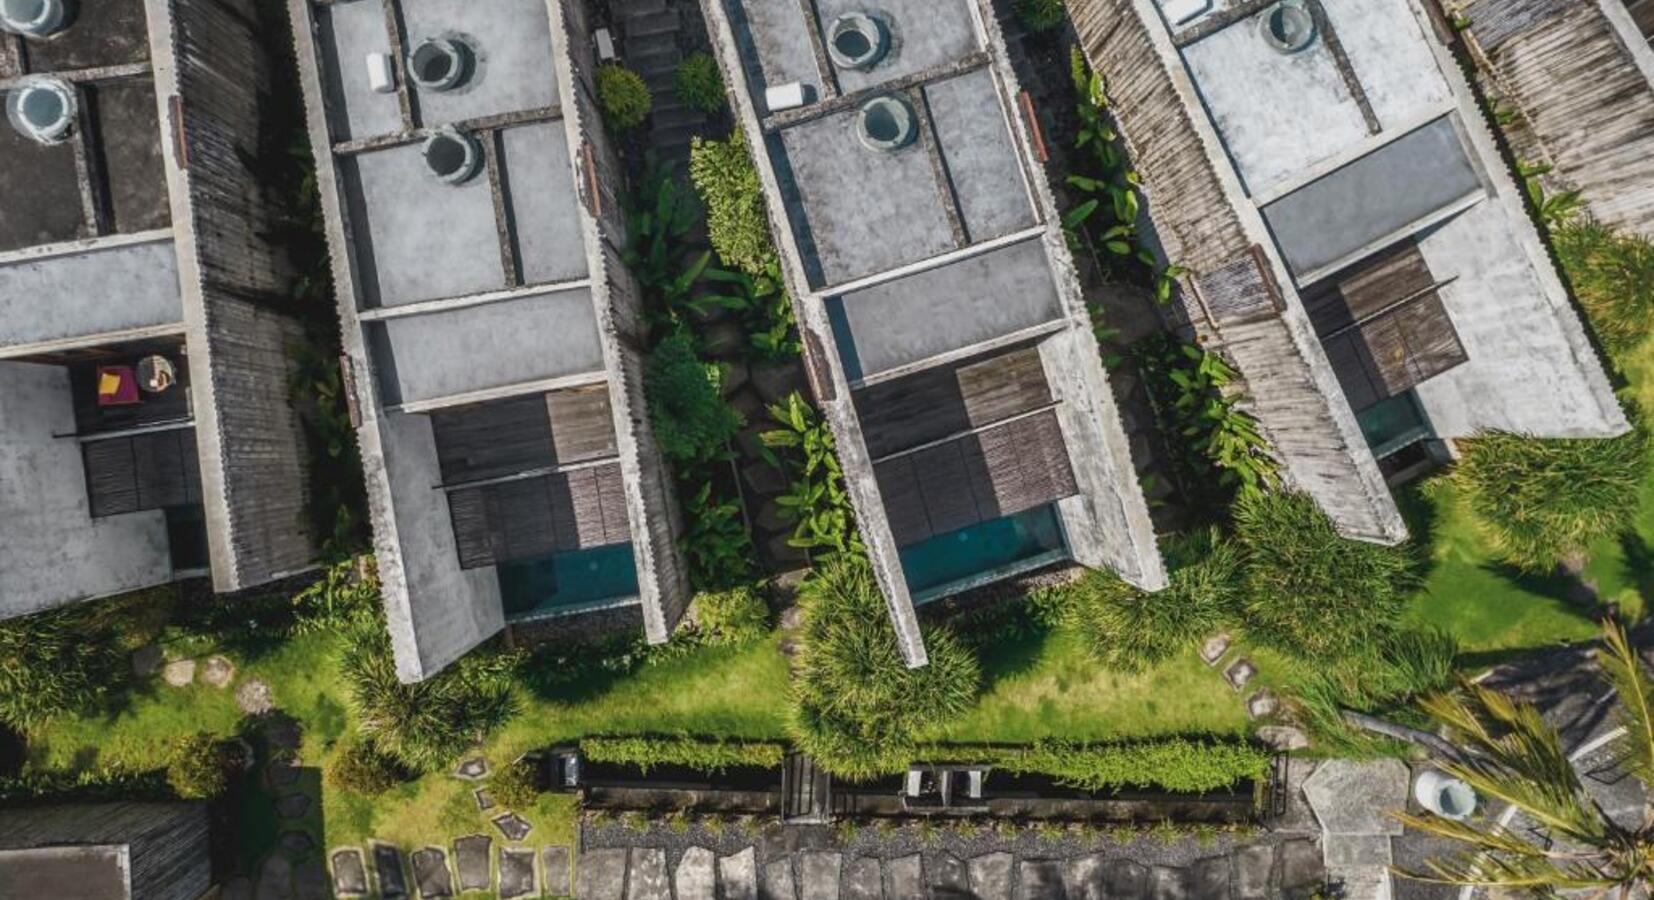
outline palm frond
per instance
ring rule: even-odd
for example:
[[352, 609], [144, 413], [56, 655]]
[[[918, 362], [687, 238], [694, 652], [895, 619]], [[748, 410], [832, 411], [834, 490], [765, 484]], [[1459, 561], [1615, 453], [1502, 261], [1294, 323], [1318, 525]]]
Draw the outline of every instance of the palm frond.
[[1611, 622], [1605, 625], [1605, 646], [1597, 652], [1597, 658], [1609, 683], [1618, 695], [1618, 713], [1620, 721], [1627, 733], [1619, 742], [1624, 767], [1644, 783], [1654, 783], [1654, 688], [1620, 625]]

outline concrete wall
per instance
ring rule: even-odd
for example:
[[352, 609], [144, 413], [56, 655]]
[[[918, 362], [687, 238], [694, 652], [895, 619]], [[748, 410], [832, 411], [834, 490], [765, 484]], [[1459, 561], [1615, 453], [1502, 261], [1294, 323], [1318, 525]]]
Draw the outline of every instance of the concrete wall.
[[75, 425], [67, 371], [59, 367], [0, 361], [0, 487], [0, 618], [22, 615], [86, 599], [167, 583], [172, 577], [164, 514], [158, 510], [98, 519], [90, 518], [80, 446], [73, 438], [56, 438], [52, 435], [74, 433]]

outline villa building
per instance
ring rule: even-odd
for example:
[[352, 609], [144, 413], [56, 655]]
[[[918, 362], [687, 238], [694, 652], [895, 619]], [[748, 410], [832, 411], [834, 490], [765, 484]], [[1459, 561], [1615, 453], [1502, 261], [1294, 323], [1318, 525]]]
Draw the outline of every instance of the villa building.
[[1039, 144], [990, 8], [976, 0], [887, 0], [873, 11], [845, 0], [777, 3], [755, 0], [702, 0], [708, 26], [767, 196], [768, 210], [799, 319], [812, 391], [833, 429], [860, 528], [910, 666], [927, 661], [914, 605], [1033, 569], [1067, 561], [1113, 570], [1132, 583], [1158, 590], [1167, 578], [1052, 195], [1041, 168]]
[[1390, 543], [1406, 535], [1388, 486], [1451, 452], [1449, 442], [1488, 428], [1552, 437], [1602, 437], [1623, 433], [1629, 426], [1476, 99], [1450, 51], [1451, 27], [1421, 0], [1326, 3], [1319, 0], [1069, 0], [1086, 56], [1104, 77], [1166, 258], [1188, 269], [1180, 295], [1194, 333], [1233, 360], [1246, 382], [1249, 405], [1280, 458], [1288, 484], [1312, 495], [1347, 536]]
[[1519, 157], [1533, 165], [1549, 167], [1543, 181], [1552, 192], [1579, 191], [1586, 211], [1601, 222], [1654, 238], [1654, 51], [1649, 42], [1654, 33], [1654, 0], [1568, 0], [1543, 4], [1513, 0], [1476, 0], [1463, 4], [1458, 13], [1470, 24], [1462, 33], [1496, 103], [1512, 113], [1505, 128]]
[[206, 900], [220, 895], [214, 877], [208, 805], [197, 802], [109, 802], [0, 810], [0, 900], [34, 900], [47, 897], [63, 900]]
[[259, 91], [266, 73], [251, 0], [35, 0], [0, 5], [0, 98], [8, 114], [0, 126], [0, 549], [0, 619], [210, 573], [215, 589], [228, 593], [309, 568], [315, 549], [307, 519], [308, 481], [304, 433], [290, 398], [290, 348], [302, 329], [285, 311], [287, 288], [277, 256], [266, 243], [267, 207], [245, 160], [259, 149]]
[[688, 601], [672, 482], [655, 446], [643, 399], [639, 291], [618, 257], [625, 238], [618, 164], [596, 116], [593, 51], [578, 3], [537, 0], [290, 0], [330, 245], [387, 619], [400, 677], [410, 682], [428, 677], [513, 622], [624, 608], [639, 610], [649, 640], [665, 641]]

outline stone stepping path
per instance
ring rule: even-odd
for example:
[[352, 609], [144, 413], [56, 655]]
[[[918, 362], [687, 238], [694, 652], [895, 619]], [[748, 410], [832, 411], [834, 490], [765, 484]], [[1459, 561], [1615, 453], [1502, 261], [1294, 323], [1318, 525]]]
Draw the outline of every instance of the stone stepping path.
[[1327, 873], [1344, 884], [1344, 897], [1350, 900], [1389, 900], [1393, 890], [1388, 868], [1393, 860], [1392, 838], [1403, 834], [1403, 825], [1387, 815], [1387, 811], [1406, 807], [1411, 774], [1401, 761], [1389, 759], [1363, 763], [1335, 759], [1325, 762], [1304, 782], [1304, 794], [1325, 834], [1321, 848]]
[[[316, 874], [317, 890], [295, 895], [301, 898], [331, 896], [344, 897], [378, 897], [391, 900], [454, 898], [473, 892], [493, 891], [503, 900], [543, 896], [562, 897], [570, 895], [570, 848], [550, 845], [543, 848], [497, 846], [489, 835], [475, 834], [457, 838], [451, 847], [428, 846], [405, 855], [392, 845], [375, 842], [367, 853], [357, 847], [334, 848], [328, 855], [332, 878], [319, 862], [309, 864]], [[658, 860], [644, 860], [634, 877], [638, 894], [655, 900], [672, 900], [666, 872], [666, 852], [658, 849]], [[622, 849], [614, 879], [614, 900], [625, 900], [626, 852]], [[593, 871], [601, 871], [604, 851], [598, 851]], [[718, 900], [710, 892], [701, 900]]]
[[449, 868], [447, 853], [440, 847], [429, 847], [414, 852], [410, 858], [413, 869], [415, 883], [418, 889], [420, 897], [429, 900], [439, 900], [452, 897], [454, 893], [454, 878]]
[[685, 851], [668, 880], [666, 849], [645, 847], [592, 849], [582, 853], [577, 875], [576, 900], [925, 900], [1307, 900], [1326, 881], [1321, 849], [1312, 838], [1255, 844], [1177, 867], [1094, 854], [1065, 859], [1018, 858], [1008, 852], [995, 852], [965, 860], [946, 853], [913, 854], [887, 859], [852, 857], [830, 850], [800, 850], [760, 861], [752, 848], [722, 858], [699, 846]]

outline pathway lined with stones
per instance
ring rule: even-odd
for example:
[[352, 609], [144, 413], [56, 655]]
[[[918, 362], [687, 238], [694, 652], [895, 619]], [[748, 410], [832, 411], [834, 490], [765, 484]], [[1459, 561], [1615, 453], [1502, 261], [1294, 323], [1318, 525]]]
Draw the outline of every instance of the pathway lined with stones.
[[446, 900], [469, 892], [494, 891], [501, 900], [535, 897], [565, 897], [571, 895], [571, 852], [567, 846], [551, 845], [539, 848], [497, 845], [489, 835], [475, 834], [457, 838], [450, 847], [427, 846], [406, 854], [389, 844], [374, 842], [366, 852], [360, 847], [338, 847], [329, 856], [333, 896], [344, 898], [375, 897], [391, 900], [416, 897], [425, 900]]
[[1409, 770], [1400, 760], [1386, 759], [1363, 763], [1337, 759], [1325, 762], [1304, 783], [1304, 794], [1324, 832], [1322, 848], [1328, 876], [1342, 884], [1345, 900], [1390, 900], [1394, 892], [1388, 868], [1393, 861], [1392, 838], [1403, 834], [1402, 824], [1388, 815], [1388, 811], [1406, 808], [1410, 778]]

